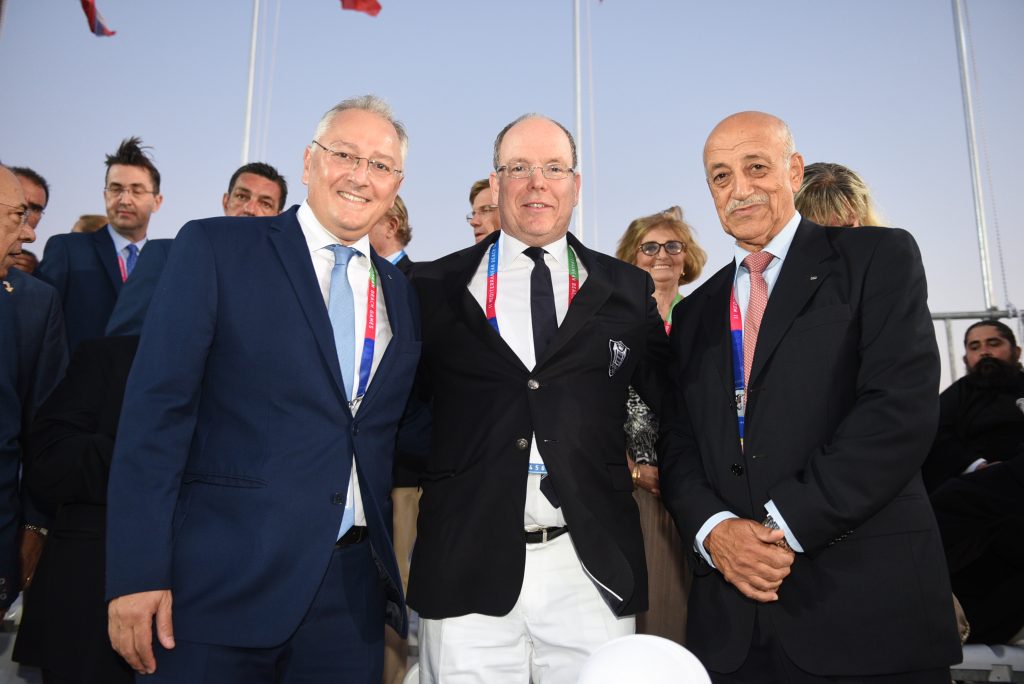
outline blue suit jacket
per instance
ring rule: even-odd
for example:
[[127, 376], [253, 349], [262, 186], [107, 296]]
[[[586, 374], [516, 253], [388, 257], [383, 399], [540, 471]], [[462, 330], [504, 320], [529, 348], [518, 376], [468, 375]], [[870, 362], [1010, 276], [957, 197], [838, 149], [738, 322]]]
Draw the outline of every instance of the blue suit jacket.
[[[104, 336], [106, 327], [121, 293], [126, 284], [122, 282], [114, 245], [107, 228], [87, 234], [72, 233], [55, 235], [48, 240], [36, 275], [57, 289], [64, 311], [67, 328], [69, 349], [73, 351], [81, 340]], [[138, 264], [127, 282], [131, 283], [136, 277], [144, 260], [156, 259], [162, 263], [170, 247], [172, 240], [154, 239], [147, 241], [140, 255]]]
[[16, 269], [11, 269], [5, 279], [10, 283], [11, 291], [0, 290], [0, 326], [4, 332], [0, 342], [0, 488], [0, 608], [5, 608], [17, 597], [18, 571], [17, 531], [22, 520], [46, 526], [46, 520], [25, 497], [19, 501], [19, 477], [23, 436], [36, 410], [62, 378], [68, 361], [64, 323], [56, 291], [48, 285]]
[[151, 305], [127, 388], [108, 489], [107, 598], [166, 587], [173, 590], [175, 636], [194, 641], [246, 647], [270, 647], [282, 643], [301, 622], [323, 578], [340, 525], [349, 475], [349, 455], [354, 453], [373, 554], [388, 598], [387, 619], [401, 634], [406, 630], [404, 599], [390, 539], [392, 462], [398, 423], [405, 406], [420, 351], [419, 315], [410, 285], [395, 267], [373, 254], [393, 335], [355, 418], [351, 415], [344, 392], [331, 325], [294, 207], [280, 216], [263, 218], [217, 218], [191, 222], [180, 231]]

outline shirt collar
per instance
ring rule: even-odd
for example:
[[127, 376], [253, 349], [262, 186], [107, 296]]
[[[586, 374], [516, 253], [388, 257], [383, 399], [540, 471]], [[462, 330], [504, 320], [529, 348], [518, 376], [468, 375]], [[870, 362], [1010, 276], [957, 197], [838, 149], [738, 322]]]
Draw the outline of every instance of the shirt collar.
[[[132, 241], [120, 234], [108, 223], [106, 228], [114, 244], [116, 253], [120, 254], [128, 245], [133, 244]], [[144, 238], [135, 243], [140, 251], [141, 251], [148, 238]]]
[[[499, 253], [502, 269], [510, 266], [520, 257], [529, 263], [530, 259], [521, 253], [530, 246], [501, 230]], [[559, 265], [566, 266], [568, 245], [566, 236], [564, 234], [560, 239], [542, 247]]]
[[[342, 243], [339, 239], [331, 233], [318, 221], [305, 199], [297, 212], [297, 218], [310, 251], [314, 253], [329, 246]], [[370, 252], [368, 233], [349, 246], [363, 256], [369, 256]]]
[[[802, 219], [801, 215], [796, 211], [794, 215], [782, 230], [772, 238], [762, 251], [766, 251], [773, 255], [780, 262], [784, 261], [795, 235], [797, 227]], [[750, 252], [737, 244], [734, 250], [735, 262], [738, 270], [743, 261]]]

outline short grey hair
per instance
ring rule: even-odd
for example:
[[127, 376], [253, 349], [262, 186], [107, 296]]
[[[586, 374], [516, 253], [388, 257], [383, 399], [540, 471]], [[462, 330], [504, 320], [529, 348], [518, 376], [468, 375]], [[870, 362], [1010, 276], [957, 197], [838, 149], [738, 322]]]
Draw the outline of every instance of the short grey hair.
[[372, 94], [347, 99], [340, 102], [325, 113], [318, 122], [314, 135], [314, 139], [319, 140], [329, 127], [335, 116], [346, 110], [358, 109], [378, 115], [390, 123], [396, 130], [400, 146], [401, 160], [404, 164], [408, 148], [408, 136], [404, 125], [394, 117], [391, 107], [384, 99]]
[[526, 120], [534, 118], [542, 119], [550, 122], [554, 124], [563, 131], [567, 138], [571, 149], [571, 165], [573, 169], [576, 169], [578, 161], [576, 143], [570, 131], [558, 121], [537, 113], [528, 113], [519, 117], [505, 126], [499, 133], [495, 140], [493, 150], [493, 166], [496, 171], [500, 164], [499, 150], [504, 138], [508, 131], [516, 125]]

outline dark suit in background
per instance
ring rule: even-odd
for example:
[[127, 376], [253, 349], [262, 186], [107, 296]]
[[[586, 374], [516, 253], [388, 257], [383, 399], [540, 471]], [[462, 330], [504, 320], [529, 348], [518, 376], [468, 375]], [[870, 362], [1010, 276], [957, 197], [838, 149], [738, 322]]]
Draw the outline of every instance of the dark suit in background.
[[111, 337], [84, 341], [77, 349], [66, 377], [38, 412], [29, 436], [24, 483], [53, 523], [29, 595], [12, 658], [18, 662], [43, 668], [47, 680], [105, 684], [133, 681], [133, 672], [109, 644], [104, 586], [107, 481], [125, 387], [139, 337]]
[[107, 227], [93, 233], [81, 234], [74, 233], [54, 235], [46, 243], [43, 258], [36, 272], [37, 276], [57, 289], [66, 320], [69, 349], [73, 351], [81, 340], [103, 336], [122, 291], [135, 278], [141, 264], [154, 258], [162, 265], [172, 240], [162, 239], [148, 239], [140, 253], [136, 268], [126, 282], [122, 280], [114, 244]]
[[22, 440], [36, 411], [64, 375], [68, 357], [64, 322], [58, 297], [54, 288], [12, 267], [4, 279], [10, 287], [0, 290], [0, 306], [4, 307], [0, 326], [5, 328], [4, 352], [1, 359], [3, 377], [0, 381], [5, 386], [4, 397], [0, 402], [2, 428], [0, 432], [0, 448], [3, 473], [0, 477], [0, 599], [0, 608], [6, 609], [17, 596], [22, 578], [19, 569], [18, 543], [22, 522], [45, 528], [48, 524], [47, 518], [24, 491], [20, 492], [19, 477], [21, 461]]

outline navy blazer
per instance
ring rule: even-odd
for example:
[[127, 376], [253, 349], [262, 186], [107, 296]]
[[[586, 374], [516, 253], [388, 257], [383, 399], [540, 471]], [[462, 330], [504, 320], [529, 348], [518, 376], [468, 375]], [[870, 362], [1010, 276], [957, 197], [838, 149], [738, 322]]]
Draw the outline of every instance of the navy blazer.
[[392, 466], [397, 426], [406, 403], [420, 351], [419, 313], [410, 285], [393, 265], [373, 254], [393, 335], [356, 415], [351, 414], [344, 390], [331, 325], [295, 208], [275, 217], [205, 219], [186, 224], [176, 239], [142, 331], [140, 347], [128, 382], [108, 488], [107, 598], [156, 589], [173, 590], [175, 635], [186, 640], [244, 647], [272, 647], [285, 641], [306, 614], [327, 568], [342, 517], [350, 470], [349, 455], [354, 453], [371, 547], [388, 600], [386, 620], [403, 635], [407, 626], [404, 599], [390, 536]]
[[[72, 352], [81, 340], [104, 336], [106, 327], [124, 286], [121, 277], [114, 245], [107, 229], [103, 228], [88, 234], [73, 233], [54, 235], [46, 243], [43, 258], [36, 272], [37, 276], [57, 289], [64, 310], [69, 348]], [[171, 239], [153, 239], [146, 242], [129, 282], [135, 279], [143, 260], [156, 259], [162, 262], [170, 247]]]
[[19, 477], [23, 436], [35, 412], [63, 376], [68, 360], [64, 323], [57, 294], [54, 288], [12, 267], [5, 279], [9, 286], [0, 290], [0, 328], [4, 328], [4, 337], [0, 342], [4, 352], [0, 356], [0, 581], [0, 608], [8, 606], [17, 595], [17, 586], [19, 580], [17, 534], [22, 520], [46, 526], [46, 520], [25, 496], [19, 504]]

